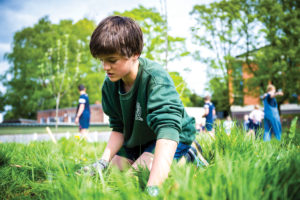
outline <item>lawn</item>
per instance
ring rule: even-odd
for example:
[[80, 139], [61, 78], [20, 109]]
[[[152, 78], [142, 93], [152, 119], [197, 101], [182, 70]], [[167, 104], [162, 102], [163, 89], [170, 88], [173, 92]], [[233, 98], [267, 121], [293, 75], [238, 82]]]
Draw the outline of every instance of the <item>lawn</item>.
[[[300, 131], [293, 125], [287, 133], [283, 133], [283, 137], [280, 142], [275, 140], [264, 142], [259, 139], [255, 140], [245, 136], [242, 130], [234, 127], [230, 136], [226, 135], [222, 129], [216, 129], [216, 138], [212, 139], [204, 134], [197, 134], [197, 140], [203, 148], [203, 154], [210, 164], [208, 167], [197, 169], [193, 163], [183, 166], [173, 163], [169, 177], [161, 187], [158, 199], [234, 199], [238, 200], [245, 199], [299, 199], [300, 193]], [[0, 199], [117, 199], [151, 199], [144, 191], [145, 184], [147, 180], [148, 173], [145, 169], [134, 173], [120, 172], [114, 168], [110, 168], [105, 172], [103, 181], [98, 177], [92, 177], [85, 175], [76, 175], [76, 171], [82, 166], [93, 162], [100, 157], [105, 147], [105, 143], [89, 143], [74, 138], [69, 139], [62, 139], [56, 144], [49, 142], [34, 142], [27, 144], [6, 143], [0, 144]]]
[[[22, 134], [31, 134], [36, 133], [38, 134], [43, 133], [47, 133], [46, 128], [47, 127], [23, 127], [19, 126], [21, 127], [0, 127], [0, 135]], [[79, 132], [78, 127], [79, 126], [60, 126], [56, 129], [55, 127], [50, 127], [52, 132], [55, 133], [64, 133], [68, 132], [73, 133]], [[110, 131], [111, 129], [107, 126], [90, 126], [89, 131], [89, 132], [93, 132], [95, 131], [99, 132], [106, 131]]]

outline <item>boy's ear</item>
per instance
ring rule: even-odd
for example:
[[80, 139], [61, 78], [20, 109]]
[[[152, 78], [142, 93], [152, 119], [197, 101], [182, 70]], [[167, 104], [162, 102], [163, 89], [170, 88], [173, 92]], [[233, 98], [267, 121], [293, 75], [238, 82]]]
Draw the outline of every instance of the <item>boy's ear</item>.
[[133, 55], [133, 58], [137, 60], [140, 56], [140, 54], [135, 54], [137, 55]]

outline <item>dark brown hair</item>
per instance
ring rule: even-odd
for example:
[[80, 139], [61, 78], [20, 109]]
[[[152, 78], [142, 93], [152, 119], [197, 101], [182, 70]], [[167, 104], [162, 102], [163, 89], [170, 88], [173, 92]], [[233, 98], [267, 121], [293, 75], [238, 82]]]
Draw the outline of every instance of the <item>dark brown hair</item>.
[[81, 91], [85, 89], [84, 85], [82, 84], [81, 83], [78, 87], [78, 90]]
[[140, 55], [142, 51], [143, 47], [143, 35], [140, 27], [135, 21], [130, 18], [119, 16], [109, 16], [100, 22], [94, 31], [91, 37], [90, 46], [90, 50], [92, 55], [96, 58], [103, 55], [107, 55], [118, 54], [122, 56], [128, 57], [128, 58], [134, 55]]

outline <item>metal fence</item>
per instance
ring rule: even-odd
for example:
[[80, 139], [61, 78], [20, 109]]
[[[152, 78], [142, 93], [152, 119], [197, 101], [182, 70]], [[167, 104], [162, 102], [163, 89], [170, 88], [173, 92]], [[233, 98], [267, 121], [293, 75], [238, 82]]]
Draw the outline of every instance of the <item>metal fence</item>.
[[[57, 125], [54, 123], [42, 123], [44, 124], [38, 123], [0, 123], [0, 127], [54, 127]], [[90, 127], [107, 127], [110, 125], [107, 123], [92, 123], [91, 122]], [[59, 122], [58, 127], [77, 127], [79, 126], [73, 123], [72, 124], [68, 123], [60, 123]]]

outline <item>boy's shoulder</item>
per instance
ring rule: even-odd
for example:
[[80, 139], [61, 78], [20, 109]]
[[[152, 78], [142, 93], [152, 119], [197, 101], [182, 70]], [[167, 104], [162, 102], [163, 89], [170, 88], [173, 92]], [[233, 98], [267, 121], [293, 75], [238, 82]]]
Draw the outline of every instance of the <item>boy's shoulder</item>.
[[165, 85], [173, 84], [173, 82], [170, 76], [163, 66], [158, 63], [148, 59], [139, 57], [140, 66], [143, 71], [143, 76], [147, 78], [151, 78], [156, 84], [167, 84]]
[[211, 102], [205, 102], [205, 105], [209, 106], [213, 106], [213, 103]]
[[88, 98], [88, 95], [86, 94], [82, 94], [81, 93], [80, 98]]

